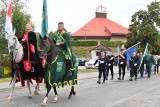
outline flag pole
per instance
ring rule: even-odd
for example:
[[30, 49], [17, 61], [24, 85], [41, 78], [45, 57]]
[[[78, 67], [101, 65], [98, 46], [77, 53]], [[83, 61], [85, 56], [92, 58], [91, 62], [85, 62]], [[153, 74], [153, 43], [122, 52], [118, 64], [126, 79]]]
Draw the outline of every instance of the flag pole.
[[142, 42], [138, 42], [138, 43], [125, 50], [125, 52], [128, 50], [141, 43]]
[[[125, 52], [128, 50], [141, 43], [142, 42], [138, 42], [138, 43], [125, 50]], [[119, 54], [115, 56], [116, 58]]]

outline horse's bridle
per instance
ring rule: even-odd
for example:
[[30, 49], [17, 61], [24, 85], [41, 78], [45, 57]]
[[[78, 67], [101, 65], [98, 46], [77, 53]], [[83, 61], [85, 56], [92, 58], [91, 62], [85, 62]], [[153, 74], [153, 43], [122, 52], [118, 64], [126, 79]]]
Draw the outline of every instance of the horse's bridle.
[[17, 43], [15, 38], [15, 42], [14, 45], [12, 49], [13, 49], [17, 51], [15, 55], [15, 57], [13, 57], [13, 54], [11, 54], [14, 59], [12, 60], [15, 62], [16, 62], [15, 59], [18, 54], [18, 50], [23, 46], [21, 44], [16, 50], [16, 45]]
[[[55, 47], [52, 51], [51, 48], [47, 53], [46, 51], [48, 50], [38, 50], [41, 52], [46, 52], [45, 56], [46, 54], [46, 56], [50, 55], [54, 50], [55, 52]], [[47, 40], [47, 46], [51, 46], [51, 45], [48, 40], [47, 38], [46, 42]]]

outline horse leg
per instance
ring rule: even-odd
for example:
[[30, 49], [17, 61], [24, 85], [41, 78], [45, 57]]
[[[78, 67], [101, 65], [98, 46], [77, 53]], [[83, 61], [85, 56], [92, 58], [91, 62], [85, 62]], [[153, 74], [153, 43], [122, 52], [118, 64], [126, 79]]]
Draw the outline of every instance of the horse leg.
[[74, 86], [71, 86], [71, 91], [68, 98], [69, 99], [70, 99], [73, 97], [71, 96], [76, 94], [76, 92], [74, 90]]
[[51, 85], [50, 84], [47, 88], [47, 93], [42, 103], [43, 106], [46, 106], [48, 98], [48, 95], [51, 89]]
[[27, 85], [29, 90], [29, 94], [28, 99], [32, 99], [32, 95], [30, 94], [32, 94], [29, 81], [27, 81]]
[[53, 102], [56, 103], [58, 99], [58, 93], [57, 95], [56, 85], [53, 86], [53, 87], [55, 95]]
[[74, 86], [72, 86], [73, 90], [72, 90], [74, 97], [76, 95], [76, 91], [74, 91]]
[[39, 91], [38, 93], [39, 89], [39, 84], [38, 82], [35, 88], [34, 94], [37, 95], [39, 95]]
[[11, 92], [8, 98], [8, 101], [12, 101], [12, 97], [14, 92], [15, 85], [17, 76], [17, 70], [14, 74], [12, 82], [12, 85]]

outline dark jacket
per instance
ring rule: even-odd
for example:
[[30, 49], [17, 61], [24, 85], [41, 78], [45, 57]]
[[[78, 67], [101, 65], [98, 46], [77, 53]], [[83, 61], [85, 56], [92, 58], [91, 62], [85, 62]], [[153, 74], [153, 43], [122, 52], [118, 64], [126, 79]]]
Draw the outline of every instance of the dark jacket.
[[[37, 62], [37, 58], [36, 57], [37, 55], [36, 54], [38, 53], [37, 48], [37, 41], [36, 34], [35, 33], [31, 31], [31, 32], [28, 33], [28, 44], [26, 41], [24, 42], [23, 43], [22, 40], [24, 37], [24, 36], [26, 33], [21, 34], [18, 39], [21, 43], [22, 42], [22, 43], [23, 47], [24, 55], [24, 60], [28, 60], [28, 53], [30, 57], [29, 58], [30, 61]], [[34, 45], [34, 50], [35, 50], [33, 53], [32, 48]], [[29, 54], [28, 51], [28, 47], [29, 49]]]
[[109, 66], [113, 66], [114, 64], [114, 56], [112, 55], [107, 55], [108, 59], [109, 60], [107, 65]]
[[134, 68], [138, 68], [140, 60], [138, 56], [136, 54], [135, 56], [131, 56], [131, 59], [129, 61], [129, 66], [132, 68], [130, 69]]
[[126, 66], [127, 58], [127, 54], [123, 53], [124, 54], [120, 54], [119, 57], [119, 65], [122, 66]]
[[98, 58], [95, 62], [94, 64], [95, 66], [98, 62], [99, 64], [98, 69], [102, 69], [106, 70], [107, 68], [106, 67], [108, 60], [108, 58], [106, 56], [102, 58], [101, 56], [99, 57]]

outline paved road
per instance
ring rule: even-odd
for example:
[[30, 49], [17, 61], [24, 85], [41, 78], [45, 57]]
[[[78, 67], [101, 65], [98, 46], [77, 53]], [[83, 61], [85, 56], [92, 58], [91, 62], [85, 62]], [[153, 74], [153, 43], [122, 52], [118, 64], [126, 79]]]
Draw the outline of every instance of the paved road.
[[[69, 92], [69, 87], [66, 87], [58, 90], [59, 96], [59, 101], [56, 103], [52, 103], [52, 102], [54, 95], [53, 89], [50, 93], [47, 107], [160, 107], [160, 74], [156, 74], [156, 75], [152, 74], [152, 76], [150, 79], [146, 77], [145, 76], [142, 80], [140, 77], [137, 81], [131, 81], [133, 82], [128, 81], [129, 77], [129, 74], [127, 73], [124, 81], [118, 81], [117, 79], [118, 75], [115, 75], [115, 77], [113, 81], [109, 80], [104, 84], [98, 84], [96, 83], [97, 79], [97, 73], [91, 73], [91, 74], [95, 75], [90, 78], [81, 78], [78, 82], [80, 83], [79, 84], [75, 89], [77, 93], [77, 95], [71, 99], [69, 100], [67, 99]], [[45, 95], [46, 91], [43, 86], [41, 86], [41, 90], [40, 92], [41, 94], [37, 96], [33, 95], [33, 99], [27, 99], [28, 92], [27, 88], [22, 88], [20, 87], [16, 88], [13, 101], [8, 103], [7, 99], [8, 95], [9, 95], [10, 89], [6, 88], [4, 89], [0, 89], [0, 107], [40, 107], [43, 99]], [[34, 86], [32, 86], [33, 90]], [[85, 74], [80, 74], [83, 75]], [[86, 76], [88, 75], [87, 73]]]

